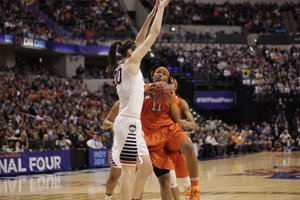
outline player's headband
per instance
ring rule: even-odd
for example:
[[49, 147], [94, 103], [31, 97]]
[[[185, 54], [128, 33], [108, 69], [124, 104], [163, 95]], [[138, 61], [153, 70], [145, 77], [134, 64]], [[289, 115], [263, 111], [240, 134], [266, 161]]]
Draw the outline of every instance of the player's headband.
[[168, 78], [170, 78], [170, 74], [169, 70], [165, 67], [159, 67], [157, 68], [153, 71], [151, 73], [151, 78], [155, 72], [160, 69], [162, 69], [166, 71], [168, 75]]

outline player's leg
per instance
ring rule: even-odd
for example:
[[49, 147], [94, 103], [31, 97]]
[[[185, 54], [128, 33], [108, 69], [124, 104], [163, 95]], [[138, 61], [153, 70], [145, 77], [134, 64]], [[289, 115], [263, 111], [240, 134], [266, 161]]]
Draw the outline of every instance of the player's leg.
[[138, 155], [139, 155], [137, 159], [137, 169], [136, 174], [133, 185], [134, 188], [133, 193], [133, 199], [141, 199], [142, 194], [144, 186], [149, 175], [152, 173], [153, 169], [152, 162], [150, 156], [150, 155], [144, 136], [144, 131], [143, 133], [141, 129], [140, 130], [139, 134], [137, 134], [137, 139]]
[[121, 174], [121, 168], [117, 168], [112, 166], [111, 165], [110, 170], [109, 176], [106, 182], [106, 200], [110, 200], [113, 194], [115, 188], [118, 182], [118, 180]]
[[180, 128], [175, 125], [176, 126], [170, 127], [171, 129], [170, 134], [172, 134], [172, 137], [167, 147], [169, 151], [171, 151], [175, 152], [179, 149], [182, 154], [186, 155], [186, 158], [188, 170], [191, 180], [191, 186], [192, 186], [190, 199], [195, 200], [199, 200], [200, 198], [199, 175], [198, 177], [198, 160], [195, 153], [193, 145], [191, 141], [185, 132]]
[[[120, 184], [120, 190], [121, 200], [132, 200], [133, 190], [133, 182], [135, 177], [136, 171], [136, 161], [138, 153], [138, 149], [139, 145], [138, 140], [138, 136], [142, 137], [142, 132], [138, 132], [141, 130], [141, 125], [140, 120], [134, 118], [122, 116], [117, 116], [114, 123], [115, 137], [116, 142], [117, 146], [113, 148], [112, 157], [113, 161], [117, 166], [122, 167], [121, 173]], [[130, 131], [129, 127], [133, 124], [136, 125], [134, 129]]]
[[134, 187], [133, 194], [133, 199], [142, 199], [139, 197], [141, 197], [144, 186], [148, 177], [152, 172], [152, 163], [149, 155], [141, 155], [141, 156], [143, 163], [139, 164], [138, 162], [137, 166], [137, 170], [136, 175], [134, 180], [133, 189]]
[[171, 188], [172, 196], [174, 200], [180, 200], [180, 193], [177, 183], [175, 170], [170, 170], [170, 176]]
[[135, 176], [135, 166], [123, 165], [122, 168], [120, 183], [120, 188], [121, 200], [132, 200], [133, 183]]
[[187, 177], [181, 178], [182, 183], [185, 189], [184, 192], [185, 195], [187, 200], [191, 199], [190, 198], [191, 185], [191, 181], [189, 176]]
[[192, 143], [190, 140], [184, 140], [180, 145], [180, 152], [186, 155], [187, 164], [189, 173], [191, 178], [191, 185], [192, 187], [190, 195], [190, 199], [192, 200], [196, 200], [200, 199], [200, 189], [199, 185], [198, 166], [198, 160], [194, 151]]
[[186, 156], [181, 153], [177, 153], [175, 163], [175, 170], [176, 178], [181, 180], [182, 184], [184, 187], [184, 193], [187, 199], [189, 200], [190, 195], [191, 185], [190, 181], [189, 174], [186, 161]]
[[164, 200], [172, 200], [172, 193], [170, 187], [170, 177], [169, 170], [161, 169], [154, 167], [154, 172], [156, 175], [158, 179], [160, 185], [160, 189], [161, 199]]

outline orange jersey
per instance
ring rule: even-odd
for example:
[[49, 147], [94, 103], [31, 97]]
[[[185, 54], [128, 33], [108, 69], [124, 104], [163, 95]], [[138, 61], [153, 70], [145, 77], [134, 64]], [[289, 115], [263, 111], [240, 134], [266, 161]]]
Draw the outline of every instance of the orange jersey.
[[[161, 127], [168, 126], [174, 124], [174, 123], [171, 117], [170, 109], [169, 104], [165, 104], [161, 105], [162, 104], [156, 104], [150, 97], [146, 97], [143, 104], [143, 107], [141, 115], [141, 120], [143, 128], [144, 133], [148, 130], [152, 130], [156, 128]], [[146, 89], [151, 85], [147, 84], [146, 83], [145, 88]]]
[[[144, 137], [146, 141], [149, 150], [150, 156], [154, 166], [161, 169], [166, 169], [170, 170], [175, 168], [174, 162], [169, 155], [175, 155], [179, 150], [182, 142], [189, 139], [186, 133], [172, 120], [170, 108], [168, 103], [162, 105], [160, 104], [155, 104], [150, 97], [146, 97], [144, 101], [143, 107], [141, 115], [141, 119], [143, 130], [145, 134]], [[145, 85], [146, 90], [151, 85]], [[175, 103], [173, 100], [173, 106]]]
[[152, 130], [156, 128], [161, 127], [168, 126], [174, 124], [174, 123], [170, 115], [170, 109], [168, 104], [160, 105], [162, 104], [155, 104], [152, 99], [145, 99], [144, 102], [142, 111], [141, 116], [141, 120], [143, 127], [143, 131]]

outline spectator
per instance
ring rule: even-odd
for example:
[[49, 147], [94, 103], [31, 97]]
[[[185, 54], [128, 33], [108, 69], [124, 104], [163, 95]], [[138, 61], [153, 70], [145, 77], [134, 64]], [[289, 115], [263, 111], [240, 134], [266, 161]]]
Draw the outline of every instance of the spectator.
[[76, 72], [77, 78], [81, 80], [84, 79], [85, 70], [84, 69], [82, 65], [80, 64], [78, 68], [77, 67]]
[[228, 156], [227, 155], [227, 137], [224, 137], [224, 135], [219, 133], [219, 131], [217, 130], [214, 131], [215, 135], [215, 139], [218, 144], [219, 144], [220, 148], [220, 155]]
[[207, 144], [211, 144], [213, 148], [212, 151], [213, 149], [213, 154], [215, 155], [219, 155], [217, 156], [221, 155], [221, 151], [220, 144], [215, 140], [215, 136], [213, 132], [209, 131], [207, 136], [205, 140], [205, 141]]
[[256, 98], [255, 97], [256, 101], [263, 101], [264, 97], [264, 94], [261, 84], [259, 84], [255, 86], [255, 89], [254, 94]]
[[279, 152], [283, 150], [283, 149], [282, 145], [281, 140], [276, 140], [274, 143], [274, 145], [271, 150], [274, 151]]
[[284, 153], [285, 152], [291, 152], [295, 147], [295, 140], [293, 138], [289, 137], [287, 137], [287, 139], [286, 143], [283, 144]]
[[28, 138], [27, 135], [26, 131], [22, 131], [21, 136], [17, 141], [15, 147], [15, 149], [17, 152], [20, 151], [22, 152], [28, 150], [29, 148]]
[[234, 131], [232, 136], [231, 137], [235, 145], [235, 147], [234, 147], [237, 151], [238, 154], [240, 154], [246, 151], [244, 149], [243, 141], [241, 141], [238, 134], [239, 134], [238, 132]]
[[40, 142], [40, 138], [38, 132], [34, 131], [33, 133], [32, 131], [32, 135], [30, 139], [28, 139], [29, 146], [29, 150], [32, 151], [38, 151], [40, 148], [39, 144]]
[[2, 124], [0, 128], [0, 151], [3, 150], [6, 145], [7, 147], [5, 148], [8, 148], [8, 143], [5, 132], [6, 131], [6, 127]]
[[44, 134], [43, 137], [43, 138], [39, 143], [41, 149], [46, 151], [47, 150], [54, 150], [55, 146], [55, 145], [54, 141], [50, 141], [49, 136], [48, 134]]
[[50, 141], [56, 141], [58, 137], [57, 134], [57, 127], [52, 127], [52, 131], [49, 133], [49, 137]]
[[95, 134], [94, 134], [92, 138], [87, 141], [87, 146], [90, 148], [94, 149], [98, 149], [103, 148], [103, 144], [101, 140], [101, 137]]
[[88, 146], [86, 141], [82, 135], [78, 135], [78, 137], [76, 143], [74, 144], [74, 148], [78, 149], [79, 148], [87, 148]]
[[62, 150], [69, 150], [71, 148], [72, 144], [70, 140], [68, 139], [67, 138], [66, 133], [64, 132], [61, 133], [56, 136], [58, 136], [55, 142], [55, 145]]
[[69, 135], [70, 140], [73, 146], [74, 146], [77, 141], [79, 135], [81, 135], [77, 132], [77, 128], [76, 127], [72, 127], [71, 132]]
[[254, 136], [253, 134], [253, 130], [250, 130], [249, 129], [247, 138], [248, 142], [248, 148], [250, 153], [257, 152], [259, 151], [259, 148], [258, 141], [256, 141]]
[[36, 120], [38, 125], [41, 125], [44, 120], [44, 116], [43, 111], [42, 109], [39, 109], [37, 115], [36, 116]]
[[95, 134], [96, 136], [96, 132], [94, 131], [94, 127], [90, 127], [89, 131], [86, 133], [86, 136], [87, 140], [92, 139]]

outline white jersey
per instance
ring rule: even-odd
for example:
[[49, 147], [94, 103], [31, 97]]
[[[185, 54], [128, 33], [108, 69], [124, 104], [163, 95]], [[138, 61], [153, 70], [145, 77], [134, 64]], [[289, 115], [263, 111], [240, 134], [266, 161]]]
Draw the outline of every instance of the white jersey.
[[144, 79], [140, 69], [138, 75], [133, 75], [128, 72], [125, 67], [124, 63], [122, 63], [115, 69], [114, 74], [115, 81], [117, 85], [116, 89], [120, 100], [119, 114], [121, 115], [125, 115], [137, 118], [140, 118], [140, 116], [143, 104], [144, 96]]

